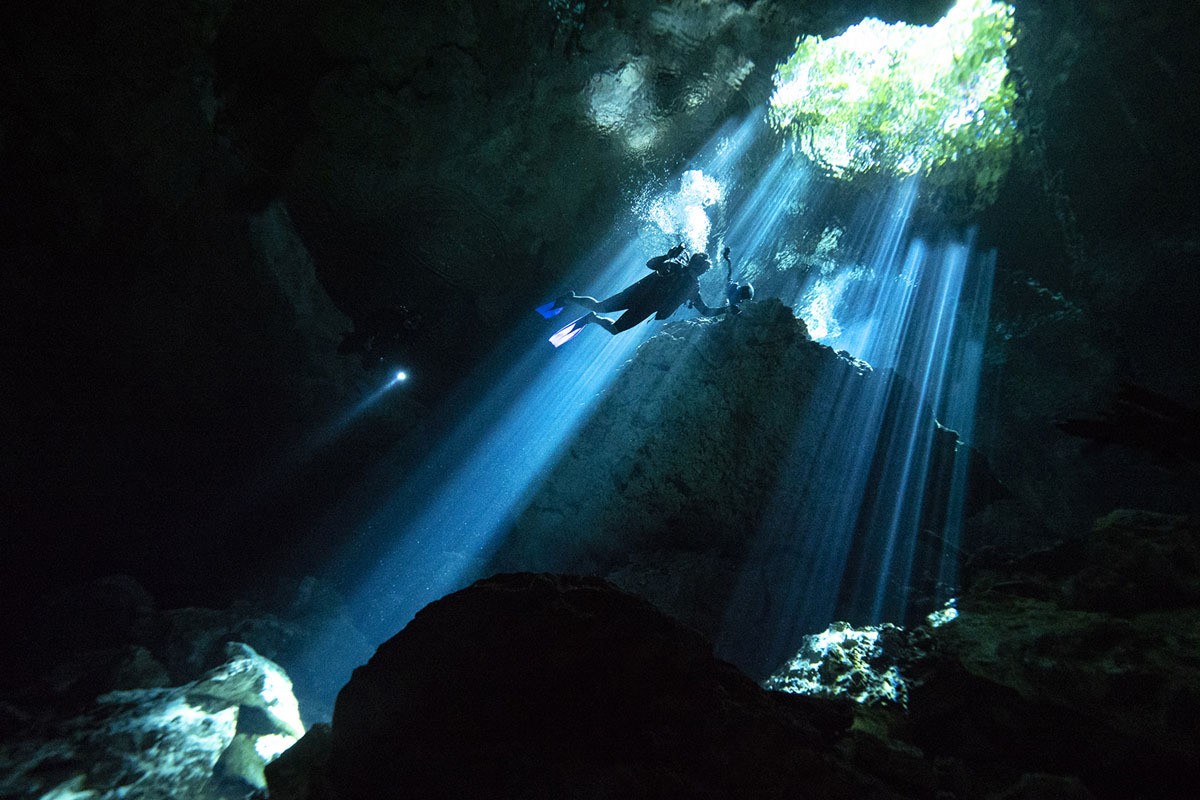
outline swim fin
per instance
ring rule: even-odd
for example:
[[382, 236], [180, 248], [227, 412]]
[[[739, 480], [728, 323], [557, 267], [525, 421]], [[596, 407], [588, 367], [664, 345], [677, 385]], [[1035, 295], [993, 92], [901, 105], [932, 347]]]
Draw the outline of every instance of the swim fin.
[[572, 339], [580, 333], [588, 323], [589, 318], [594, 315], [590, 314], [579, 318], [573, 321], [556, 332], [549, 340], [556, 349]]
[[537, 308], [536, 311], [546, 319], [550, 319], [561, 313], [565, 307], [557, 304], [557, 300], [553, 300]]

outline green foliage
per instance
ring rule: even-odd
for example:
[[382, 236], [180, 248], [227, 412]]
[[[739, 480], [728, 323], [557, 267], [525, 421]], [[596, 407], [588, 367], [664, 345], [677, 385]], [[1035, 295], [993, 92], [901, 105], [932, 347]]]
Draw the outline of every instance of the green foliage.
[[773, 126], [791, 136], [801, 153], [841, 176], [871, 171], [927, 175], [935, 185], [953, 186], [978, 206], [990, 202], [1007, 169], [1016, 133], [1013, 111], [1015, 89], [1009, 77], [1005, 54], [1013, 42], [1012, 6], [988, 0], [961, 0], [934, 26], [890, 25], [869, 17], [831, 40], [815, 36], [798, 40], [795, 53], [776, 72], [770, 115]]

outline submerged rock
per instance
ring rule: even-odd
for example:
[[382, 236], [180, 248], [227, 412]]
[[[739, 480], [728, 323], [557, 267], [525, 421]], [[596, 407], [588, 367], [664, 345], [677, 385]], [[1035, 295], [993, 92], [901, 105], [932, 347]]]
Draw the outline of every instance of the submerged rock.
[[87, 798], [95, 800], [178, 798], [220, 800], [244, 797], [249, 791], [265, 787], [263, 768], [268, 761], [304, 734], [290, 680], [281, 668], [244, 644], [230, 643], [227, 647], [228, 662], [206, 673], [200, 680], [174, 687], [124, 690], [105, 693], [79, 715], [24, 729], [0, 750], [0, 796], [7, 798]]
[[[935, 510], [956, 456], [957, 435], [939, 425], [906, 380], [813, 341], [792, 310], [775, 299], [749, 303], [738, 316], [672, 322], [644, 344], [518, 519], [491, 563], [495, 570], [544, 570], [601, 575], [639, 594], [719, 643], [719, 653], [755, 677], [765, 677], [796, 651], [803, 637], [839, 618], [866, 624], [875, 590], [841, 585], [843, 576], [874, 571], [866, 565], [886, 560], [874, 531], [854, 522], [897, 500], [884, 477], [888, 443], [896, 439], [925, 443], [929, 457], [928, 479], [913, 492], [930, 498], [924, 507]], [[886, 576], [888, 598], [912, 597], [925, 614], [934, 594], [930, 552], [941, 546], [927, 532], [941, 527], [931, 514], [911, 534], [913, 562]], [[829, 584], [814, 608], [801, 608], [793, 594], [813, 581]], [[827, 574], [803, 574], [807, 564], [823, 560], [829, 564]], [[827, 540], [830, 529], [845, 530], [845, 538], [832, 548]]]
[[855, 628], [843, 622], [807, 638], [801, 651], [764, 684], [767, 688], [824, 697], [847, 696], [856, 701], [854, 729], [837, 746], [849, 765], [892, 786], [927, 797], [941, 791], [958, 797], [1053, 798], [1194, 797], [1200, 788], [1200, 760], [1194, 750], [1200, 714], [1200, 605], [1193, 589], [1200, 572], [1195, 553], [1200, 534], [1195, 518], [1119, 510], [1099, 520], [1090, 536], [1018, 558], [972, 567], [961, 596], [922, 625], [906, 629], [888, 624]]
[[359, 669], [338, 698], [328, 751], [316, 740], [302, 742], [318, 774], [302, 778], [284, 763], [268, 772], [272, 798], [483, 797], [731, 797], [860, 797], [861, 782], [820, 752], [850, 723], [843, 704], [766, 693], [734, 668], [713, 658], [710, 645], [698, 634], [667, 617], [646, 602], [597, 578], [512, 574], [492, 577], [431, 604]]
[[844, 622], [836, 622], [823, 632], [807, 637], [803, 648], [779, 670], [763, 683], [766, 689], [801, 694], [834, 697], [845, 696], [858, 703], [907, 705], [908, 696], [907, 680], [901, 666], [923, 655], [917, 643], [921, 637], [891, 624], [855, 628]]
[[1195, 592], [1200, 566], [1196, 556], [1200, 530], [1196, 518], [1120, 510], [1099, 520], [1092, 534], [1013, 561], [972, 570], [970, 584], [959, 599], [960, 618], [934, 632], [936, 660], [912, 691], [916, 735], [928, 745], [962, 754], [994, 753], [1003, 741], [1007, 759], [1023, 763], [1027, 772], [1055, 772], [1079, 775], [1097, 797], [1192, 796], [1200, 787], [1200, 760], [1192, 744], [1200, 738], [1200, 599]]

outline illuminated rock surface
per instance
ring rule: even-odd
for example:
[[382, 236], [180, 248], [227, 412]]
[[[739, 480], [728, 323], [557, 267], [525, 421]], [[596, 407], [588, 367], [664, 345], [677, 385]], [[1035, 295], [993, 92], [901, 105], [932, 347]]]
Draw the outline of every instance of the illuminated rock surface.
[[[849, 463], [840, 456], [857, 447], [864, 423], [852, 415], [837, 423], [839, 409], [862, 407], [884, 432], [910, 419], [942, 460], [953, 463], [955, 442], [952, 432], [935, 438], [935, 423], [907, 382], [810, 340], [803, 322], [776, 300], [748, 303], [741, 314], [727, 318], [692, 320], [669, 324], [642, 347], [534, 497], [493, 560], [495, 570], [545, 570], [603, 575], [628, 591], [636, 592], [716, 641], [728, 630], [721, 655], [762, 678], [793, 654], [803, 635], [825, 626], [830, 618], [784, 621], [780, 641], [771, 647], [761, 641], [778, 618], [778, 606], [794, 589], [792, 566], [825, 532], [809, 520], [830, 504], [827, 485], [812, 486], [801, 477], [821, 468], [835, 473]], [[790, 520], [773, 522], [767, 515], [780, 484], [797, 497]], [[865, 495], [874, 495], [875, 474], [868, 458], [861, 475], [831, 475], [834, 484], [862, 480]], [[913, 584], [928, 605], [931, 577], [918, 566], [896, 580]], [[848, 600], [833, 615], [863, 615], [863, 609]], [[739, 578], [752, 574], [753, 590], [738, 592]], [[837, 593], [843, 574], [830, 574], [828, 592]], [[932, 474], [927, 489], [932, 497], [939, 489]]]
[[[1200, 598], [1194, 590], [1200, 574], [1200, 528], [1197, 519], [1123, 510], [1102, 519], [1084, 541], [1065, 543], [1016, 560], [981, 556], [970, 569], [956, 618], [930, 628], [855, 631], [842, 623], [819, 635], [767, 684], [770, 688], [826, 696], [856, 694], [869, 705], [859, 707], [856, 726], [844, 746], [856, 766], [912, 784], [916, 782], [963, 797], [983, 796], [1008, 784], [1004, 797], [1192, 797], [1200, 785], [1200, 759], [1192, 746], [1198, 734], [1196, 709], [1200, 691]], [[903, 685], [905, 711], [881, 689]]]
[[0, 750], [0, 796], [16, 798], [190, 798], [212, 800], [241, 797], [254, 788], [264, 788], [263, 768], [267, 760], [296, 742], [304, 733], [290, 679], [279, 667], [243, 644], [231, 643], [225, 648], [229, 660], [194, 682], [176, 687], [120, 690], [103, 694], [78, 715], [29, 728], [15, 734]]
[[898, 651], [910, 647], [904, 631], [891, 624], [855, 628], [844, 622], [837, 622], [824, 632], [807, 637], [804, 648], [763, 683], [766, 689], [802, 694], [848, 697], [859, 704], [892, 703], [902, 705], [907, 704], [907, 684], [898, 660]]

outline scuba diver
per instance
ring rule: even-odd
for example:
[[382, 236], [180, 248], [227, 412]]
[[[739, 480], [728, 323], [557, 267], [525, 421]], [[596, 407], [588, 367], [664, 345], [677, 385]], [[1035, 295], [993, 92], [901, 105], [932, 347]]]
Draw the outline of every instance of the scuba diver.
[[730, 257], [730, 249], [727, 245], [723, 250], [722, 257], [727, 266], [727, 283], [725, 291], [726, 304], [717, 310], [717, 313], [725, 313], [736, 314], [741, 312], [740, 303], [754, 299], [754, 286], [748, 282], [744, 284], [734, 282], [732, 277], [733, 269]]
[[[725, 246], [722, 256], [728, 267], [725, 305], [710, 308], [702, 299], [698, 279], [713, 265], [707, 253], [699, 252], [684, 258], [686, 247], [680, 243], [663, 255], [651, 258], [645, 265], [654, 272], [614, 295], [603, 300], [571, 293], [562, 296], [536, 310], [548, 319], [558, 314], [569, 302], [589, 309], [588, 314], [570, 323], [550, 337], [551, 342], [556, 348], [573, 338], [589, 324], [595, 323], [614, 335], [630, 329], [654, 314], [657, 320], [667, 319], [684, 303], [707, 316], [740, 313], [740, 303], [753, 298], [754, 292], [752, 285], [732, 283], [732, 267], [729, 248]], [[596, 312], [619, 311], [625, 312], [615, 319], [599, 316]]]
[[[671, 248], [666, 254], [650, 258], [645, 265], [654, 272], [605, 300], [577, 295], [573, 292], [555, 299], [554, 305], [561, 306], [572, 303], [588, 309], [589, 313], [569, 325], [557, 334], [555, 338], [561, 337], [556, 346], [571, 338], [588, 324], [596, 323], [611, 334], [615, 335], [630, 329], [653, 315], [660, 320], [668, 318], [685, 302], [705, 315], [723, 314], [724, 308], [713, 308], [704, 303], [700, 293], [698, 278], [711, 267], [711, 260], [706, 253], [696, 253], [685, 259], [681, 258], [687, 248], [681, 244]], [[624, 313], [615, 319], [599, 316], [596, 312], [610, 312], [624, 309]]]

